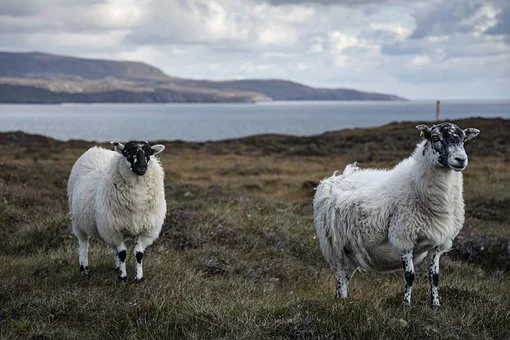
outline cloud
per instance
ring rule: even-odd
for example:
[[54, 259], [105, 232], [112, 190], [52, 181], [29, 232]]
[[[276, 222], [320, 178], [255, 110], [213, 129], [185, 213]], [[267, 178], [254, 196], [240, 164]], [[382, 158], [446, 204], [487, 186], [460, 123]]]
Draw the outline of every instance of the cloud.
[[506, 0], [419, 0], [415, 1], [395, 0], [300, 1], [296, 0], [107, 0], [19, 0], [0, 2], [0, 46], [5, 50], [38, 51], [87, 57], [143, 61], [159, 67], [172, 76], [217, 79], [252, 77], [261, 78], [283, 78], [323, 87], [351, 87], [363, 90], [392, 92], [413, 98], [435, 97], [449, 91], [451, 97], [504, 94], [502, 86], [509, 84], [510, 32], [510, 3]]
[[462, 32], [472, 32], [473, 26], [467, 23], [466, 19], [473, 17], [478, 10], [483, 7], [483, 3], [471, 1], [454, 0], [434, 4], [424, 10], [417, 11], [415, 15], [416, 21], [416, 26], [410, 38], [422, 39], [428, 36], [441, 36], [447, 34]]
[[393, 3], [400, 2], [404, 2], [407, 0], [264, 0], [268, 3], [275, 5], [286, 5], [291, 4], [295, 5], [304, 4], [330, 5], [334, 5], [336, 6], [340, 5], [347, 6], [357, 6], [370, 4]]
[[510, 36], [510, 3], [504, 1], [504, 5], [500, 8], [495, 17], [495, 24], [487, 29], [485, 33], [492, 35], [503, 35]]
[[420, 55], [412, 58], [412, 59], [410, 62], [411, 65], [416, 66], [422, 66], [427, 65], [431, 63], [431, 59], [429, 56], [425, 55]]
[[18, 1], [6, 1], [0, 2], [0, 12], [2, 16], [9, 17], [21, 17], [30, 16], [35, 14], [39, 12], [42, 7], [42, 4], [32, 1], [25, 1], [22, 0]]
[[156, 5], [154, 0], [149, 3], [139, 25], [127, 35], [126, 42], [136, 44], [158, 44], [162, 45], [171, 44], [198, 44], [209, 45], [213, 48], [225, 49], [225, 45], [231, 45], [234, 49], [253, 50], [258, 50], [266, 48], [292, 48], [302, 38], [306, 40], [309, 35], [305, 29], [311, 26], [315, 17], [315, 8], [308, 6], [290, 6], [284, 9], [266, 4], [246, 1], [209, 1], [195, 0], [174, 3], [164, 2]]

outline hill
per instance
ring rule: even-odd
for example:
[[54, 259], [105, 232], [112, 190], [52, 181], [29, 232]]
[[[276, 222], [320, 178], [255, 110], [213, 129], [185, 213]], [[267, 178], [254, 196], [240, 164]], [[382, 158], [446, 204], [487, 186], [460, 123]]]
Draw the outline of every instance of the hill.
[[7, 77], [34, 79], [61, 80], [91, 80], [104, 79], [110, 77], [122, 80], [169, 80], [171, 78], [158, 69], [145, 63], [124, 61], [122, 62], [97, 59], [87, 59], [55, 55], [35, 52], [31, 53], [20, 53], [0, 52], [0, 77]]
[[24, 53], [0, 52], [0, 102], [23, 103], [95, 102], [251, 102], [275, 100], [406, 100], [395, 95], [364, 92], [351, 89], [336, 89], [316, 88], [290, 81], [274, 79], [255, 79], [220, 81], [196, 80], [172, 77], [153, 66], [140, 62], [118, 61], [80, 58], [33, 52]]

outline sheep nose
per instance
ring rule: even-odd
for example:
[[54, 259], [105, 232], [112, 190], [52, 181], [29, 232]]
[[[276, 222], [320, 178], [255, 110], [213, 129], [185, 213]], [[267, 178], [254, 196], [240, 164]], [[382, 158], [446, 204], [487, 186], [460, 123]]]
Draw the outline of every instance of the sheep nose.
[[460, 165], [458, 166], [462, 166], [464, 165], [466, 160], [465, 158], [455, 157], [454, 160]]
[[147, 161], [145, 157], [145, 155], [142, 150], [138, 150], [137, 155], [137, 162], [136, 162], [139, 167], [146, 167], [147, 165]]

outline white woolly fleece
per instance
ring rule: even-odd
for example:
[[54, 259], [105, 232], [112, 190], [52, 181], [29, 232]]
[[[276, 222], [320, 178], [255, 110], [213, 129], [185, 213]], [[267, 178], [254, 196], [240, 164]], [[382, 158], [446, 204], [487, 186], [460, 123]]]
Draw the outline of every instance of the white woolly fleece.
[[123, 156], [117, 152], [97, 147], [93, 147], [84, 153], [76, 162], [72, 169], [68, 184], [68, 198], [74, 233], [84, 234], [103, 241], [113, 247], [118, 246], [122, 241], [122, 234], [142, 236], [151, 243], [159, 236], [166, 213], [166, 204], [164, 192], [164, 172], [157, 157], [151, 157], [145, 175], [139, 176], [133, 173], [129, 168], [129, 164]]
[[342, 175], [334, 175], [321, 181], [317, 189], [314, 201], [314, 220], [321, 249], [328, 263], [334, 268], [346, 262], [351, 268], [373, 269], [382, 271], [399, 269], [402, 265], [401, 258], [402, 254], [413, 250], [415, 263], [422, 261], [430, 250], [440, 246], [441, 252], [451, 248], [452, 242], [462, 228], [464, 220], [463, 181], [462, 173], [434, 166], [427, 159], [428, 153], [423, 151], [426, 141], [418, 144], [413, 154], [390, 170], [365, 169], [361, 170], [355, 165], [348, 165]]

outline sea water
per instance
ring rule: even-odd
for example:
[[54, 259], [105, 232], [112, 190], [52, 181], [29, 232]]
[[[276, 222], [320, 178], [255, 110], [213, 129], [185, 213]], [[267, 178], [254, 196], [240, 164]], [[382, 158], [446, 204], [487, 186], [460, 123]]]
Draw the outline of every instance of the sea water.
[[[253, 104], [217, 104], [213, 103], [201, 104], [77, 104], [43, 105], [8, 104], [0, 105], [0, 132], [20, 131], [44, 135], [62, 140], [78, 139], [94, 141], [127, 140], [174, 140], [197, 141], [220, 140], [267, 133], [275, 133], [301, 136], [318, 134], [328, 131], [359, 127], [373, 127], [396, 121], [432, 122], [435, 118], [436, 101], [432, 100], [414, 101], [316, 101], [268, 102]], [[471, 117], [499, 117], [510, 119], [510, 100], [473, 101], [445, 101], [441, 101], [440, 120], [447, 120]]]

